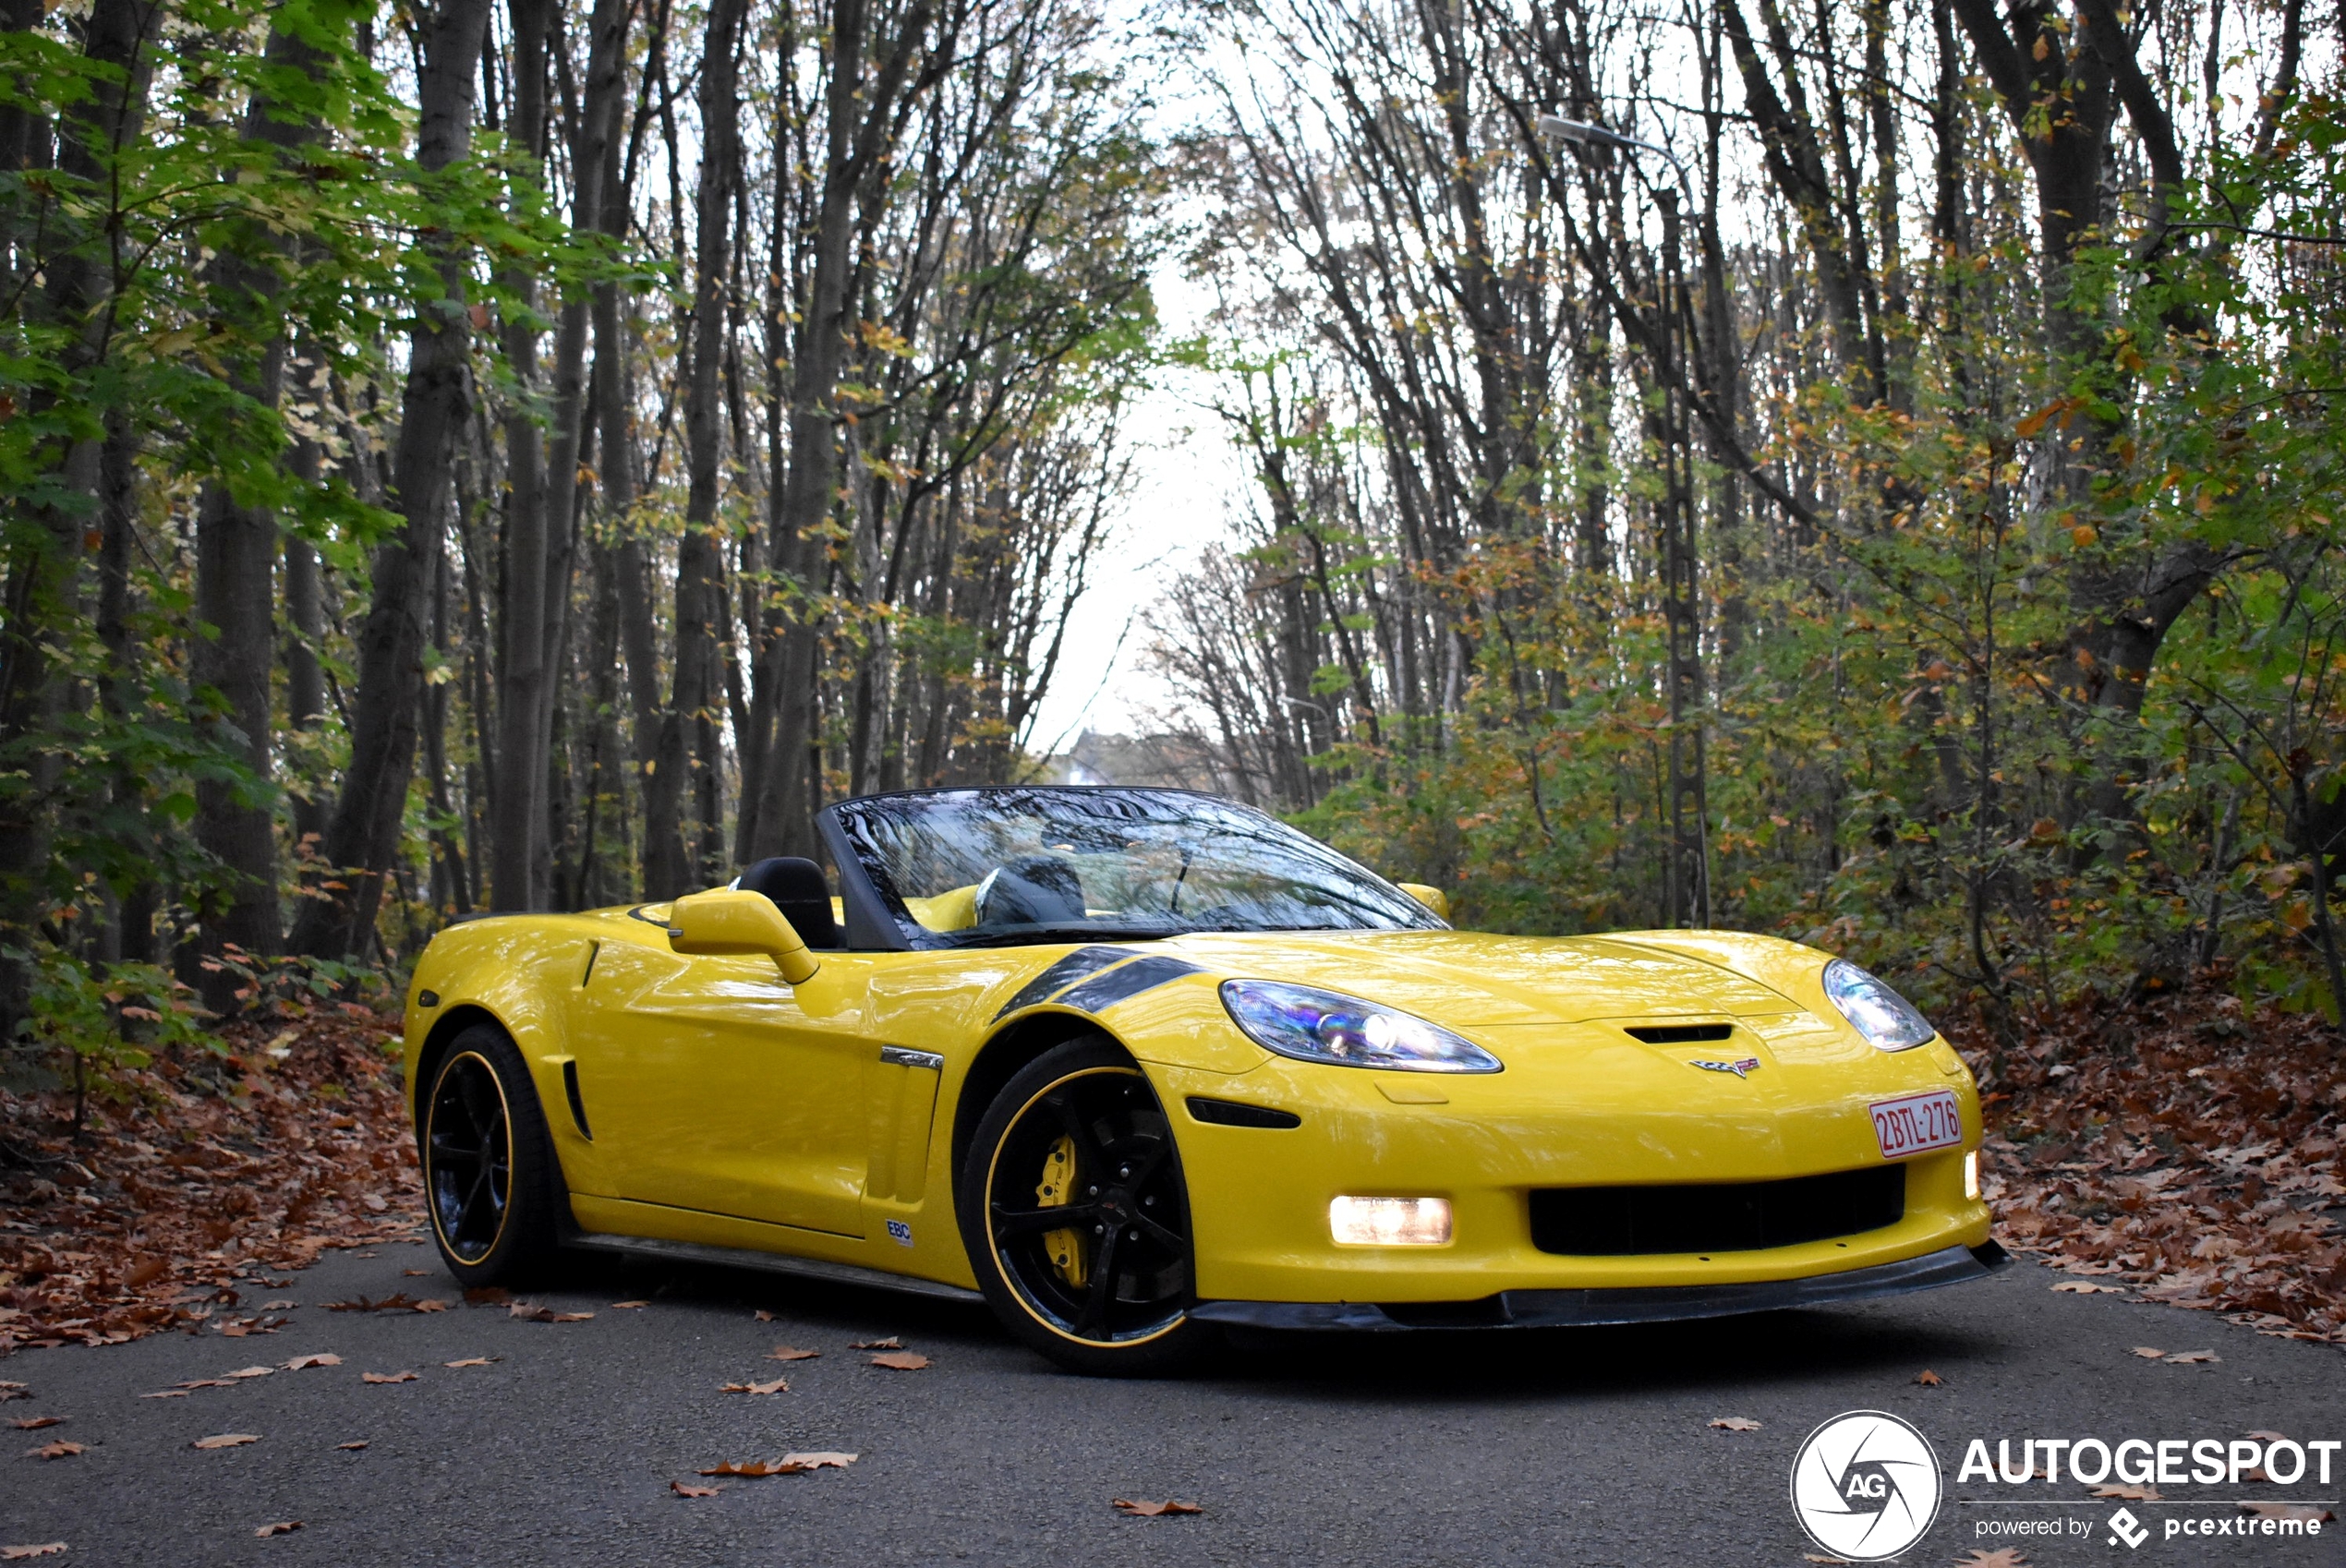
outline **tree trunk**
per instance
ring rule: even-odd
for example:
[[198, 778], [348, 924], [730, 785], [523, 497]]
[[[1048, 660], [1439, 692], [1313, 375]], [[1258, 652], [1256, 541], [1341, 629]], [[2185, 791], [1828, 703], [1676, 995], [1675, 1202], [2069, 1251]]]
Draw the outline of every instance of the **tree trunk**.
[[[373, 565], [374, 597], [358, 645], [359, 684], [351, 717], [351, 761], [328, 833], [326, 854], [345, 886], [330, 899], [308, 900], [292, 939], [295, 951], [335, 958], [365, 951], [383, 881], [400, 850], [400, 829], [413, 768], [430, 587], [448, 519], [453, 447], [470, 406], [470, 325], [465, 303], [463, 257], [449, 252], [441, 259], [441, 298], [423, 301], [410, 339], [408, 376], [394, 463], [394, 505], [405, 517], [403, 529], [378, 549]], [[469, 145], [476, 78], [491, 0], [444, 0], [431, 18], [419, 82], [418, 166], [429, 175], [464, 156]]]
[[[932, 0], [913, 0], [892, 47], [878, 70], [865, 71], [870, 19], [865, 0], [832, 0], [824, 180], [812, 247], [812, 276], [792, 375], [790, 405], [790, 466], [769, 558], [777, 575], [795, 580], [802, 591], [784, 609], [758, 677], [772, 685], [773, 737], [758, 771], [762, 795], [745, 859], [816, 853], [813, 817], [819, 773], [816, 676], [819, 629], [810, 605], [821, 547], [813, 535], [829, 515], [839, 481], [832, 404], [845, 359], [858, 191], [883, 152], [913, 52], [925, 37]], [[926, 68], [932, 76], [943, 66], [932, 59]]]
[[[64, 758], [51, 739], [67, 695], [48, 636], [77, 613], [86, 534], [103, 505], [103, 437], [86, 437], [49, 447], [34, 459], [52, 473], [58, 498], [28, 507], [24, 524], [8, 530], [5, 597], [0, 598], [0, 773], [16, 775], [0, 793], [0, 935], [13, 942], [50, 907], [52, 796], [64, 774]], [[161, 10], [133, 0], [94, 0], [80, 27], [85, 56], [101, 70], [90, 91], [58, 127], [58, 165], [64, 174], [103, 193], [115, 155], [141, 135], [152, 63], [151, 34], [162, 23]], [[74, 394], [112, 350], [115, 277], [106, 235], [115, 211], [102, 193], [96, 223], [83, 216], [57, 250], [40, 261], [47, 283], [29, 308], [71, 333], [57, 358], [62, 381]], [[17, 142], [0, 150], [18, 168], [44, 161], [46, 138], [36, 118], [13, 110], [0, 130]], [[26, 978], [13, 960], [0, 959], [0, 1038], [12, 1037], [25, 1004]], [[34, 413], [45, 413], [60, 393], [43, 391], [32, 398]], [[8, 16], [26, 31], [37, 21], [38, 10]]]
[[688, 485], [686, 512], [676, 572], [674, 692], [662, 729], [659, 767], [688, 772], [694, 825], [691, 874], [699, 885], [719, 879], [722, 843], [718, 618], [730, 618], [723, 584], [722, 547], [716, 521], [724, 428], [720, 375], [724, 359], [733, 188], [740, 160], [737, 90], [738, 46], [747, 0], [713, 0], [708, 12], [700, 88], [703, 157], [696, 193], [695, 279], [689, 378], [683, 396]]
[[[544, 893], [537, 876], [546, 814], [545, 714], [549, 690], [549, 482], [533, 393], [538, 379], [536, 281], [526, 263], [504, 269], [503, 284], [515, 299], [503, 326], [503, 352], [514, 383], [514, 401], [505, 418], [507, 523], [502, 587], [497, 790], [491, 807], [490, 887], [494, 908], [517, 911], [538, 908]], [[513, 43], [513, 102], [506, 132], [522, 154], [516, 185], [541, 186], [546, 127], [547, 35], [555, 15], [553, 0], [509, 0]]]

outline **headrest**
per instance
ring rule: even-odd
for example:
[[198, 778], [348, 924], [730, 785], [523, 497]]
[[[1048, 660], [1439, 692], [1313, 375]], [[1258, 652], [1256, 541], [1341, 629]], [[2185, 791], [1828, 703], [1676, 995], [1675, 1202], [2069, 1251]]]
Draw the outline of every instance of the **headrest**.
[[742, 890], [758, 892], [770, 899], [811, 949], [836, 949], [840, 944], [828, 885], [823, 870], [813, 861], [793, 857], [774, 857], [757, 862], [742, 872], [736, 886]]

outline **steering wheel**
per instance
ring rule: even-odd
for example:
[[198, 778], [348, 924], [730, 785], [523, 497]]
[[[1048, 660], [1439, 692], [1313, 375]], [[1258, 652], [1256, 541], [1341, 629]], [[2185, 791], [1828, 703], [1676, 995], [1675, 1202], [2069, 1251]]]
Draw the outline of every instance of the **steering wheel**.
[[1060, 858], [1032, 854], [996, 867], [980, 884], [972, 900], [977, 924], [1054, 924], [1083, 922], [1088, 917], [1083, 891], [1073, 867]]

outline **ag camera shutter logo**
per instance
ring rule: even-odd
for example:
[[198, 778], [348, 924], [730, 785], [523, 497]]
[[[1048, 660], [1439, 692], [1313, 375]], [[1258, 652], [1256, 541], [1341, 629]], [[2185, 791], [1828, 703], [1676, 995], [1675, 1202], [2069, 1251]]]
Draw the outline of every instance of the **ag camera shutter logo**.
[[1796, 1516], [1809, 1538], [1829, 1554], [1858, 1562], [1876, 1562], [1904, 1552], [1929, 1530], [1941, 1499], [1941, 1472], [1934, 1450], [1916, 1428], [1895, 1416], [1875, 1411], [1854, 1411], [1831, 1418], [1809, 1434], [1796, 1457], [1791, 1473], [1791, 1499]]

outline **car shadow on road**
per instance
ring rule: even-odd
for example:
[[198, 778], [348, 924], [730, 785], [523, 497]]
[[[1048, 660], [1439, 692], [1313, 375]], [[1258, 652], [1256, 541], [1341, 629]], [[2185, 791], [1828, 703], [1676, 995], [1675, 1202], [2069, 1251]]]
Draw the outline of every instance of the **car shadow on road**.
[[1817, 1309], [1643, 1325], [1524, 1330], [1435, 1331], [1354, 1335], [1240, 1333], [1212, 1376], [1230, 1383], [1384, 1402], [1398, 1397], [1498, 1402], [1636, 1392], [1748, 1390], [1893, 1371], [1904, 1381], [1929, 1365], [1954, 1365], [2003, 1353], [2008, 1347], [1995, 1336], [1899, 1316], [1893, 1309]]
[[[1884, 1302], [1868, 1307], [1817, 1309], [1654, 1324], [1579, 1328], [1318, 1333], [1233, 1330], [1188, 1375], [1191, 1380], [1224, 1387], [1385, 1402], [1399, 1397], [1499, 1402], [1636, 1392], [1756, 1389], [1883, 1371], [1908, 1378], [1926, 1366], [1953, 1367], [2009, 1353], [2010, 1345], [1996, 1334]], [[932, 1349], [950, 1346], [1046, 1370], [1046, 1364], [1012, 1342], [983, 1307], [736, 1268], [581, 1258], [571, 1279], [574, 1289], [611, 1291], [717, 1310], [769, 1311], [778, 1322], [853, 1337], [906, 1336]]]

